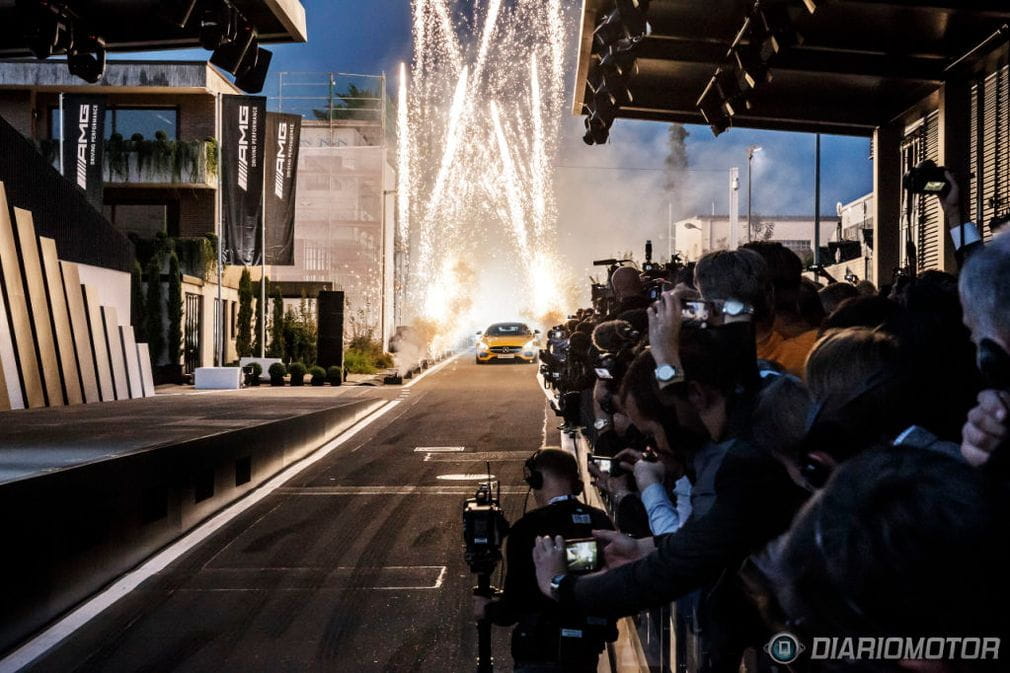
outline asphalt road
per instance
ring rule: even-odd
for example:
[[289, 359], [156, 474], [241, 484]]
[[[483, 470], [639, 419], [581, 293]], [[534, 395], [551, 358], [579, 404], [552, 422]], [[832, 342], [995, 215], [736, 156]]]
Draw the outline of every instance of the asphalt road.
[[[536, 383], [534, 367], [525, 365], [478, 365], [467, 353], [408, 389], [380, 388], [373, 393], [400, 403], [378, 420], [84, 626], [29, 669], [34, 671], [187, 672], [239, 672], [326, 671], [330, 673], [426, 672], [465, 673], [475, 669], [476, 633], [470, 614], [470, 590], [474, 582], [462, 558], [461, 507], [478, 480], [467, 476], [485, 472], [485, 459], [502, 481], [504, 505], [511, 521], [517, 518], [523, 505], [522, 462], [537, 447], [557, 444], [556, 421]], [[511, 670], [507, 629], [494, 629], [497, 670]], [[419, 447], [464, 447], [463, 452], [415, 450]], [[457, 480], [438, 478], [464, 474]]]

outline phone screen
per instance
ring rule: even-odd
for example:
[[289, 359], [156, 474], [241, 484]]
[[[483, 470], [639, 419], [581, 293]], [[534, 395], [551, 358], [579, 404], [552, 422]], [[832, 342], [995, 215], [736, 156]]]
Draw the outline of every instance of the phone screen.
[[599, 569], [599, 557], [597, 541], [592, 538], [565, 541], [566, 569], [571, 573], [587, 573]]
[[612, 459], [608, 457], [594, 456], [593, 455], [592, 459], [596, 464], [601, 472], [611, 473]]
[[931, 181], [926, 183], [924, 190], [926, 192], [936, 194], [943, 192], [946, 188], [948, 184], [944, 181]]
[[682, 318], [689, 320], [704, 321], [708, 319], [708, 308], [706, 303], [702, 301], [692, 301], [684, 301], [682, 308]]

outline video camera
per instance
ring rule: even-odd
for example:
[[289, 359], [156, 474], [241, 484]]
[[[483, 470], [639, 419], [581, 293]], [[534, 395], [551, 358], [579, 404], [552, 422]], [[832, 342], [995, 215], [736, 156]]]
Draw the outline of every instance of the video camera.
[[653, 261], [653, 246], [651, 240], [647, 240], [645, 247], [645, 261], [642, 266], [642, 275], [646, 278], [645, 295], [648, 300], [654, 302], [659, 300], [663, 292], [674, 287], [676, 275], [683, 265], [678, 254], [672, 255], [670, 261], [666, 264], [660, 264]]
[[[478, 584], [473, 590], [473, 595], [489, 599], [494, 598], [498, 591], [491, 584], [491, 576], [502, 557], [501, 550], [502, 542], [508, 533], [509, 525], [500, 505], [500, 481], [495, 492], [492, 492], [492, 477], [488, 463], [488, 480], [478, 486], [474, 497], [465, 501], [463, 513], [463, 532], [465, 547], [465, 559], [472, 573], [477, 574]], [[491, 643], [491, 623], [486, 618], [477, 621], [478, 643], [477, 673], [493, 673], [493, 662]]]
[[474, 497], [465, 501], [463, 513], [463, 526], [465, 549], [465, 559], [472, 573], [480, 575], [491, 575], [501, 558], [501, 545], [509, 529], [509, 524], [500, 505], [500, 482], [497, 493], [492, 493], [491, 477], [489, 468], [488, 481], [479, 485]]

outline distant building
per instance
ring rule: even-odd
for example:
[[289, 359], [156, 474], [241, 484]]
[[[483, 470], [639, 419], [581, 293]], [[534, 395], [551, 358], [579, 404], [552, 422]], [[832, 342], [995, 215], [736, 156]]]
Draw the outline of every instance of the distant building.
[[396, 177], [392, 133], [387, 118], [384, 77], [343, 76], [336, 73], [302, 74], [281, 73], [280, 95], [275, 104], [283, 112], [303, 115], [298, 174], [295, 226], [294, 266], [273, 266], [270, 281], [279, 283], [286, 305], [298, 305], [304, 296], [312, 312], [319, 289], [345, 291], [345, 337], [368, 334], [387, 345], [394, 329], [393, 298]]
[[[748, 240], [746, 216], [740, 218], [738, 237], [739, 244], [743, 245], [749, 240], [778, 242], [791, 249], [808, 265], [814, 260], [814, 238], [815, 218], [811, 216], [766, 216], [754, 215], [752, 219], [752, 234]], [[731, 249], [730, 220], [729, 215], [699, 215], [674, 223], [674, 246], [686, 262], [696, 261], [709, 252]], [[819, 245], [827, 246], [835, 234], [839, 219], [825, 216], [821, 221]]]
[[873, 262], [874, 200], [872, 193], [847, 204], [839, 205], [838, 210], [840, 218], [838, 227], [829, 243], [829, 248], [823, 262], [826, 271], [838, 281], [853, 277], [877, 283]]

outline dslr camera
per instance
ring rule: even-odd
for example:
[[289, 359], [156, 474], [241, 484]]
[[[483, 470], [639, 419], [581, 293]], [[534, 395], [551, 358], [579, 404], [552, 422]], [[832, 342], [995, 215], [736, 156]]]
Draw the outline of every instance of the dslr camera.
[[933, 160], [925, 160], [908, 171], [903, 178], [903, 188], [913, 194], [935, 195], [944, 198], [950, 193], [951, 185], [946, 175], [947, 169], [937, 165]]

